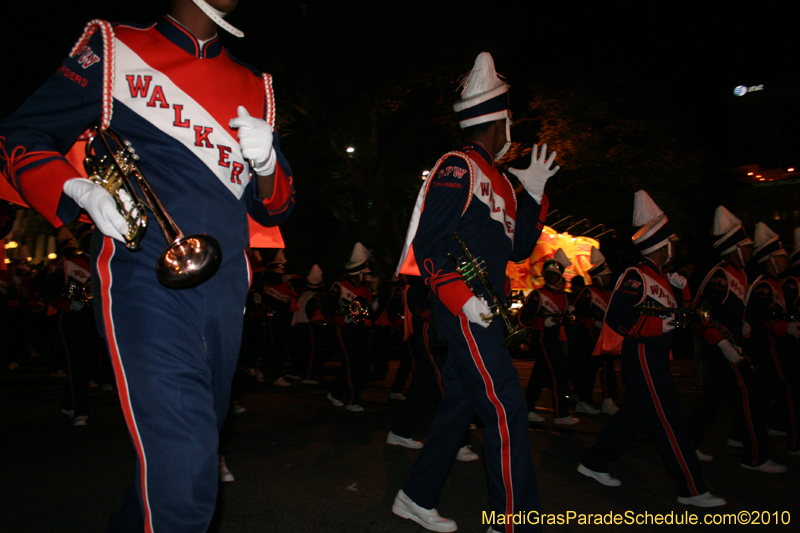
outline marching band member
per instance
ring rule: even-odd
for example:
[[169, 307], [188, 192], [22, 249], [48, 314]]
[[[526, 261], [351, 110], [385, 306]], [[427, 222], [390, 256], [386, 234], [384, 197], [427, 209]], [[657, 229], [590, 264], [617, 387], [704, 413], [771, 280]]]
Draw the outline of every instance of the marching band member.
[[764, 222], [758, 222], [755, 231], [755, 248], [752, 259], [759, 265], [761, 273], [751, 286], [746, 297], [745, 319], [752, 329], [748, 350], [758, 363], [762, 364], [768, 373], [768, 387], [776, 398], [776, 409], [770, 422], [771, 431], [786, 432], [789, 454], [800, 455], [800, 441], [798, 437], [798, 417], [800, 413], [800, 364], [797, 341], [800, 336], [800, 322], [787, 314], [786, 298], [779, 282], [788, 265], [787, 254], [775, 233]]
[[318, 353], [319, 332], [320, 323], [323, 319], [320, 308], [322, 299], [323, 273], [320, 267], [316, 264], [311, 267], [304, 281], [305, 288], [297, 299], [297, 310], [293, 312], [290, 334], [293, 359], [286, 377], [306, 384], [315, 385], [319, 383], [316, 378], [323, 364]]
[[[432, 309], [449, 350], [443, 372], [444, 396], [438, 408], [428, 438], [406, 482], [395, 499], [392, 510], [396, 515], [412, 520], [432, 531], [456, 531], [456, 522], [440, 516], [437, 510], [445, 480], [474, 412], [485, 422], [484, 445], [491, 510], [503, 515], [539, 510], [538, 484], [531, 451], [526, 404], [518, 373], [504, 343], [504, 321], [483, 318], [490, 314], [487, 287], [470, 289], [450, 259], [467, 254], [454, 237], [457, 233], [474, 256], [482, 257], [487, 281], [498, 290], [504, 286], [507, 261], [529, 258], [542, 231], [547, 202], [543, 194], [546, 181], [559, 169], [553, 166], [555, 152], [548, 158], [545, 146], [533, 150], [530, 168], [512, 171], [520, 180], [525, 190], [516, 196], [509, 179], [494, 166], [510, 145], [508, 85], [498, 78], [491, 55], [481, 52], [464, 83], [461, 100], [454, 106], [467, 141], [463, 151], [449, 152], [438, 161], [421, 189], [407, 235], [399, 272], [420, 275], [434, 294]], [[495, 530], [507, 532], [537, 530], [537, 525], [493, 525]]]
[[660, 308], [680, 308], [689, 297], [685, 278], [675, 275], [667, 276], [661, 269], [673, 259], [673, 241], [676, 237], [666, 217], [644, 190], [635, 194], [634, 209], [634, 226], [641, 227], [631, 239], [643, 257], [639, 264], [626, 270], [618, 281], [610, 300], [605, 319], [605, 325], [622, 337], [622, 368], [627, 380], [626, 394], [620, 411], [612, 417], [601, 432], [594, 446], [587, 451], [578, 467], [579, 472], [607, 486], [618, 486], [622, 483], [608, 474], [608, 466], [626, 450], [646, 423], [669, 473], [676, 482], [679, 503], [704, 507], [724, 506], [725, 500], [709, 493], [702, 478], [700, 466], [691, 437], [685, 423], [669, 367], [671, 333], [675, 327], [675, 320], [667, 310], [652, 317], [637, 307], [646, 304]]
[[350, 260], [344, 265], [347, 272], [346, 278], [333, 284], [323, 304], [323, 314], [327, 317], [334, 317], [339, 344], [342, 355], [342, 364], [327, 396], [332, 403], [338, 407], [346, 404], [346, 410], [354, 412], [361, 412], [365, 410], [360, 404], [360, 397], [364, 383], [364, 370], [366, 343], [366, 328], [369, 322], [368, 316], [373, 296], [370, 288], [366, 283], [366, 277], [371, 271], [368, 264], [371, 253], [359, 242], [354, 245]]
[[[570, 346], [570, 349], [582, 349], [580, 382], [576, 388], [578, 399], [575, 411], [597, 414], [601, 411], [610, 415], [616, 414], [619, 410], [614, 401], [618, 394], [618, 386], [615, 368], [616, 354], [606, 353], [593, 353], [603, 326], [605, 313], [611, 296], [611, 271], [603, 254], [593, 245], [590, 255], [590, 260], [593, 266], [589, 269], [588, 273], [592, 280], [592, 284], [582, 289], [575, 301], [575, 315], [578, 323], [582, 326], [583, 342], [580, 346]], [[603, 397], [600, 411], [591, 404], [594, 385], [598, 368], [601, 372], [601, 386]]]
[[567, 296], [563, 289], [565, 282], [563, 275], [566, 268], [572, 265], [563, 250], [559, 248], [552, 259], [545, 261], [543, 268], [544, 286], [531, 292], [528, 296], [518, 316], [520, 324], [524, 327], [533, 327], [534, 331], [531, 335], [531, 343], [536, 354], [536, 360], [531, 372], [526, 394], [528, 409], [528, 420], [532, 422], [541, 422], [545, 419], [534, 410], [542, 389], [547, 384], [550, 388], [553, 400], [554, 424], [571, 425], [578, 423], [580, 419], [570, 416], [567, 403], [568, 375], [567, 361], [559, 346], [560, 342], [567, 342], [563, 327], [568, 311]]
[[747, 280], [745, 267], [752, 254], [753, 242], [747, 235], [740, 221], [722, 205], [716, 209], [712, 233], [717, 239], [713, 246], [724, 259], [714, 267], [705, 278], [695, 300], [695, 307], [707, 306], [713, 323], [702, 325], [703, 351], [709, 364], [702, 393], [688, 422], [700, 460], [710, 461], [712, 457], [701, 452], [699, 448], [712, 424], [722, 402], [729, 390], [737, 399], [737, 419], [741, 418], [745, 428], [741, 435], [743, 445], [740, 463], [743, 468], [770, 473], [786, 472], [786, 467], [768, 460], [768, 446], [765, 402], [763, 392], [750, 364], [742, 361], [742, 352], [745, 345], [745, 335], [748, 327], [744, 321]]
[[[239, 353], [245, 300], [250, 279], [244, 250], [248, 244], [248, 214], [263, 225], [274, 226], [285, 220], [295, 205], [291, 173], [273, 130], [275, 107], [270, 78], [238, 62], [221, 45], [216, 26], [241, 36], [241, 32], [222, 18], [236, 7], [237, 0], [174, 0], [169, 14], [153, 25], [112, 24], [99, 20], [91, 21], [67, 59], [36, 93], [0, 125], [0, 170], [22, 199], [57, 227], [75, 219], [84, 208], [97, 226], [91, 252], [94, 305], [114, 365], [120, 401], [137, 457], [135, 482], [108, 528], [112, 531], [179, 532], [206, 531], [215, 511], [218, 487], [218, 434], [228, 412], [231, 384]], [[201, 284], [188, 290], [170, 290], [159, 283], [154, 266], [165, 247], [165, 237], [154, 227], [144, 236], [139, 252], [131, 253], [123, 243], [129, 225], [117, 209], [117, 200], [101, 185], [82, 177], [63, 155], [93, 123], [131, 142], [139, 158], [137, 164], [168, 214], [187, 235], [211, 235], [219, 242], [221, 259], [217, 273]], [[94, 144], [99, 156], [105, 151], [99, 142]], [[131, 199], [120, 193], [119, 200], [124, 205]]]

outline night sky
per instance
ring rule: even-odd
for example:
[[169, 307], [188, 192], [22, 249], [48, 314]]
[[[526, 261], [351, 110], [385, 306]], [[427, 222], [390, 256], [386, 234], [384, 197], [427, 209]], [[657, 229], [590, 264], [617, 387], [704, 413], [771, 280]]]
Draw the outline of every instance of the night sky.
[[[242, 40], [223, 34], [223, 39], [237, 57], [275, 75], [277, 90], [284, 93], [304, 80], [303, 70], [316, 67], [367, 78], [375, 64], [403, 71], [455, 62], [465, 72], [479, 50], [493, 52], [498, 69], [513, 87], [524, 80], [545, 81], [548, 77], [597, 79], [599, 83], [615, 83], [633, 99], [673, 118], [677, 128], [714, 148], [714, 137], [724, 134], [728, 100], [736, 84], [752, 85], [797, 78], [800, 50], [797, 41], [798, 3], [786, 1], [718, 2], [459, 2], [289, 1], [243, 0], [229, 19], [246, 32]], [[167, 9], [168, 1], [41, 0], [24, 2], [3, 16], [0, 35], [5, 53], [4, 95], [0, 116], [7, 115], [54, 70], [80, 34], [85, 22], [93, 18], [148, 22]]]

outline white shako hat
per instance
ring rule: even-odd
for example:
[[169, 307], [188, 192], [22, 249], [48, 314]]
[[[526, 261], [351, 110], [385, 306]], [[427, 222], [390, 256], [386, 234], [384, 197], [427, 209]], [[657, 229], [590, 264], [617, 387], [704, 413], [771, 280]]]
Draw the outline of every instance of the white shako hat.
[[543, 267], [542, 275], [548, 272], [555, 272], [562, 276], [567, 267], [573, 265], [563, 250], [564, 249], [559, 248], [551, 259], [544, 262]]
[[480, 124], [508, 118], [510, 108], [508, 92], [509, 88], [508, 84], [502, 81], [496, 72], [492, 56], [487, 52], [481, 52], [476, 58], [473, 68], [466, 76], [461, 83], [462, 90], [461, 95], [462, 99], [454, 104], [454, 107], [461, 129]]
[[722, 257], [733, 251], [739, 246], [754, 245], [753, 241], [748, 237], [743, 227], [742, 222], [727, 209], [721, 205], [715, 211], [712, 233], [718, 240], [713, 245], [719, 252]]
[[266, 269], [269, 270], [281, 270], [284, 266], [287, 261], [284, 253], [283, 249], [278, 249], [274, 256], [274, 258], [267, 264]]
[[357, 242], [354, 247], [349, 260], [344, 266], [348, 275], [356, 274], [362, 272], [368, 273], [372, 271], [368, 267], [367, 261], [371, 257], [371, 253], [366, 249], [362, 243]]
[[765, 223], [759, 221], [755, 228], [755, 249], [753, 253], [753, 258], [758, 264], [762, 263], [773, 256], [782, 255], [787, 255], [780, 242], [778, 235], [771, 230]]
[[318, 288], [322, 286], [323, 280], [323, 272], [320, 267], [316, 264], [314, 264], [309, 271], [305, 281], [308, 288], [314, 289]]
[[228, 14], [214, 8], [204, 0], [192, 0], [195, 5], [199, 8], [212, 20], [220, 27], [235, 36], [240, 38], [245, 36], [243, 32], [224, 20], [224, 17]]
[[674, 240], [675, 236], [666, 216], [643, 189], [635, 193], [634, 203], [633, 226], [641, 228], [632, 236], [632, 241], [642, 256], [646, 255], [666, 245], [670, 240]]
[[605, 257], [598, 248], [592, 246], [590, 256], [590, 261], [593, 266], [588, 271], [589, 277], [594, 278], [608, 274], [612, 272], [608, 266]]
[[797, 266], [800, 262], [800, 228], [795, 228], [793, 234], [794, 242], [794, 246], [793, 250], [789, 256], [789, 259], [793, 266]]

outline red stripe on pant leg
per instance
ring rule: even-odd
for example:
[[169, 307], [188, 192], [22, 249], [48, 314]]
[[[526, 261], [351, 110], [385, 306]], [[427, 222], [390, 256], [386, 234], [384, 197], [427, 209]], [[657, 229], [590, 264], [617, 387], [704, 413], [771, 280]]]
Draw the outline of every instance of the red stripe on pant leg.
[[658, 415], [669, 439], [670, 445], [675, 456], [688, 482], [690, 491], [693, 496], [699, 495], [692, 476], [684, 457], [678, 445], [677, 440], [664, 412], [654, 386], [647, 363], [644, 351], [644, 345], [639, 344], [639, 360]]
[[133, 411], [124, 366], [120, 356], [119, 349], [116, 339], [112, 311], [112, 298], [111, 294], [112, 278], [110, 264], [115, 252], [115, 247], [113, 239], [104, 236], [97, 264], [102, 302], [102, 317], [110, 356], [114, 369], [118, 392], [125, 420], [133, 441], [140, 465], [140, 481], [144, 511], [145, 533], [153, 533], [151, 506], [150, 506], [147, 481], [147, 465], [146, 456]]
[[556, 376], [548, 354], [544, 346], [542, 335], [539, 339], [540, 348], [546, 362], [550, 370], [552, 383], [551, 388], [551, 392], [553, 396], [554, 412], [554, 418], [560, 418], [559, 403], [559, 397]]
[[[476, 342], [470, 330], [467, 318], [463, 314], [459, 316], [461, 328], [468, 345], [471, 356], [484, 382], [487, 397], [496, 409], [498, 421], [498, 428], [501, 441], [501, 470], [506, 496], [506, 516], [512, 516], [514, 512], [513, 489], [510, 460], [510, 434], [505, 409], [497, 396], [491, 376], [486, 368]], [[509, 522], [506, 526], [506, 533], [514, 533], [514, 524]]]
[[747, 388], [744, 383], [737, 365], [731, 362], [728, 364], [730, 364], [736, 377], [737, 383], [741, 392], [743, 404], [743, 411], [752, 444], [751, 465], [756, 467], [758, 458], [758, 444], [755, 433], [749, 402], [749, 396]]
[[348, 385], [350, 392], [349, 404], [352, 405], [354, 404], [354, 389], [352, 384], [351, 373], [352, 368], [348, 354], [343, 340], [341, 334], [341, 330], [342, 326], [337, 326], [337, 334], [340, 344], [340, 346], [344, 356], [346, 364], [346, 373]]

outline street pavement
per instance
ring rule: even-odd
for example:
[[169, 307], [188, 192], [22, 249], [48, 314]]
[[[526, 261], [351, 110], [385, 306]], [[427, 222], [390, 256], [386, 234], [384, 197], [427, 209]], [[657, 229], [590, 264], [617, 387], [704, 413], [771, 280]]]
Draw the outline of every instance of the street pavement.
[[[386, 435], [401, 402], [387, 399], [397, 362], [391, 362], [388, 378], [370, 384], [363, 395], [364, 413], [354, 413], [333, 406], [325, 397], [336, 363], [328, 363], [322, 384], [313, 386], [296, 383], [286, 389], [241, 376], [243, 414], [232, 415], [230, 436], [225, 451], [235, 482], [221, 484], [217, 512], [210, 531], [229, 533], [252, 532], [374, 532], [421, 533], [424, 529], [391, 513], [391, 504], [419, 451], [384, 444]], [[553, 425], [548, 390], [543, 393], [541, 403], [546, 422], [531, 425], [532, 449], [538, 471], [543, 513], [561, 514], [562, 523], [545, 526], [544, 531], [561, 532], [673, 531], [688, 532], [737, 531], [800, 531], [800, 457], [787, 455], [784, 439], [771, 437], [772, 460], [788, 465], [788, 473], [771, 475], [744, 470], [738, 465], [739, 450], [726, 446], [726, 435], [734, 414], [730, 403], [723, 409], [703, 449], [715, 458], [702, 466], [709, 491], [727, 499], [727, 506], [707, 511], [677, 504], [674, 485], [645, 429], [629, 449], [611, 468], [611, 474], [622, 481], [622, 487], [608, 488], [575, 472], [583, 452], [594, 442], [609, 415], [577, 415], [582, 423], [566, 428]], [[31, 359], [15, 370], [0, 373], [2, 483], [0, 487], [0, 524], [3, 532], [102, 532], [108, 517], [118, 506], [134, 471], [134, 455], [115, 393], [92, 390], [88, 426], [75, 428], [59, 408], [65, 380], [50, 377], [42, 362]], [[471, 463], [454, 462], [438, 510], [459, 523], [459, 531], [484, 533], [489, 526], [482, 523], [482, 512], [489, 510], [483, 459]], [[706, 513], [744, 513], [752, 520], [771, 521], [770, 525], [655, 525], [651, 522], [658, 513], [674, 521], [685, 521], [685, 512], [694, 513], [701, 522]], [[692, 361], [680, 360], [673, 362], [676, 385], [687, 414], [699, 393], [694, 387]], [[579, 525], [579, 515], [600, 515], [608, 520], [614, 513], [641, 521], [649, 518], [651, 524]], [[415, 431], [414, 438], [424, 441], [433, 415], [432, 407]], [[481, 427], [469, 433], [474, 451], [483, 456]], [[525, 385], [532, 361], [515, 361]]]

